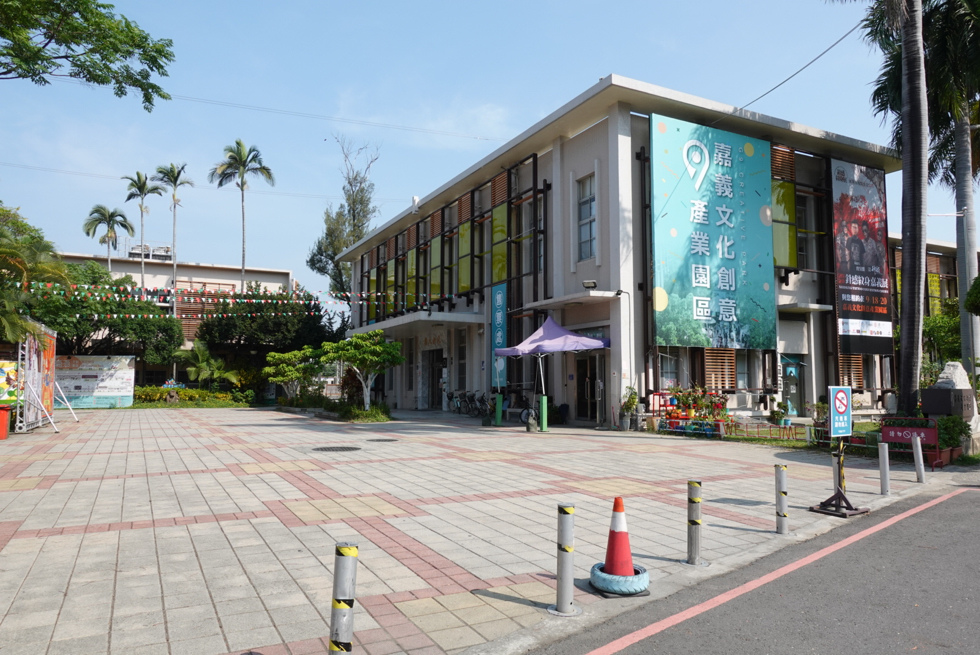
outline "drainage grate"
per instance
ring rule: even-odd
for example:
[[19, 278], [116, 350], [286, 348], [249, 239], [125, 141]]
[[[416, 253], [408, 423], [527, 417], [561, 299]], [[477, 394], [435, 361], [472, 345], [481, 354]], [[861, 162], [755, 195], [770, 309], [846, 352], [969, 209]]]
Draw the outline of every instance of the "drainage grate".
[[372, 442], [397, 442], [398, 440], [399, 439], [387, 438], [379, 438], [375, 439], [368, 439], [365, 441]]
[[330, 446], [326, 447], [321, 447], [313, 448], [313, 451], [320, 452], [348, 452], [357, 451], [361, 449], [360, 447], [348, 446]]

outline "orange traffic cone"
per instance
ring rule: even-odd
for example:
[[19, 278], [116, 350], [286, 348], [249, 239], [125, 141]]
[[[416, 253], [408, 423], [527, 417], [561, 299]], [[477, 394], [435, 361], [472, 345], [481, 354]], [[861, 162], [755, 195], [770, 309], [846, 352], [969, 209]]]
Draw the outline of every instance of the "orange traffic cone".
[[607, 546], [607, 551], [603, 571], [606, 575], [625, 576], [633, 576], [635, 572], [633, 565], [623, 501], [622, 497], [615, 497]]

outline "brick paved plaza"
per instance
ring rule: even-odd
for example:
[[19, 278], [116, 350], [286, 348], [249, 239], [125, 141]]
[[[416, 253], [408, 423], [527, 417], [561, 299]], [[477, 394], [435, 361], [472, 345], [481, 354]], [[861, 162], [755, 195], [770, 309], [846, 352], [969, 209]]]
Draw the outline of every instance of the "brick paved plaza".
[[[644, 434], [555, 427], [548, 433], [526, 433], [523, 427], [481, 428], [477, 420], [435, 413], [400, 413], [402, 420], [380, 425], [352, 425], [271, 410], [159, 410], [86, 410], [76, 424], [66, 412], [56, 414], [60, 434], [49, 426], [0, 441], [0, 651], [1, 655], [120, 654], [218, 655], [252, 650], [267, 655], [327, 653], [335, 543], [348, 540], [359, 544], [355, 617], [355, 653], [425, 655], [474, 651], [504, 653], [510, 645], [546, 632], [574, 630], [645, 600], [602, 599], [588, 591], [589, 568], [604, 557], [613, 496], [624, 495], [634, 561], [649, 569], [654, 597], [836, 525], [837, 519], [802, 511], [832, 494], [830, 457], [821, 453]], [[579, 619], [553, 617], [544, 609], [555, 602], [556, 503], [576, 504], [576, 603], [586, 610]], [[680, 563], [686, 556], [687, 479], [703, 480], [703, 556], [712, 566], [697, 571]], [[847, 493], [855, 505], [881, 507], [876, 462], [849, 458]], [[773, 467], [777, 463], [788, 464], [791, 536], [774, 535]], [[892, 498], [918, 490], [911, 465], [892, 465]], [[324, 445], [357, 447], [348, 452], [315, 452]]]

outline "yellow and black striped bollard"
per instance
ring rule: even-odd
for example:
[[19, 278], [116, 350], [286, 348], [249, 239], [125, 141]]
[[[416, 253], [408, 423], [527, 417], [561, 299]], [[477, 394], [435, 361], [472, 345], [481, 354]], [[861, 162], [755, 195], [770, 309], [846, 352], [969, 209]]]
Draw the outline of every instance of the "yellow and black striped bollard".
[[352, 652], [354, 602], [358, 551], [357, 543], [345, 542], [336, 543], [329, 647], [330, 652]]
[[688, 480], [688, 555], [687, 564], [697, 566], [703, 564], [700, 557], [701, 543], [701, 524], [702, 482], [698, 480]]

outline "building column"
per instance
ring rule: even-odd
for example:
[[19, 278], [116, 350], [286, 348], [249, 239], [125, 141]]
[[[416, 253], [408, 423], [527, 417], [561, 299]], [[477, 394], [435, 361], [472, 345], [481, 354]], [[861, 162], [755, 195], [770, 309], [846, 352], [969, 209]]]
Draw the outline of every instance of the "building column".
[[608, 129], [608, 182], [605, 188], [602, 211], [609, 223], [606, 255], [603, 259], [608, 263], [611, 291], [622, 290], [622, 295], [610, 301], [610, 372], [612, 377], [608, 386], [610, 394], [617, 394], [608, 400], [617, 410], [627, 386], [641, 387], [636, 382], [639, 371], [637, 361], [636, 288], [634, 271], [633, 222], [633, 165], [630, 106], [624, 103], [616, 103], [609, 108]]
[[570, 234], [572, 222], [567, 209], [566, 198], [567, 193], [564, 181], [562, 161], [562, 148], [565, 138], [559, 137], [553, 140], [551, 173], [550, 180], [552, 187], [549, 200], [549, 206], [551, 210], [551, 217], [546, 216], [545, 221], [551, 221], [548, 230], [548, 240], [549, 256], [552, 264], [550, 274], [553, 287], [553, 297], [558, 298], [566, 294], [565, 255], [568, 249], [566, 242]]

